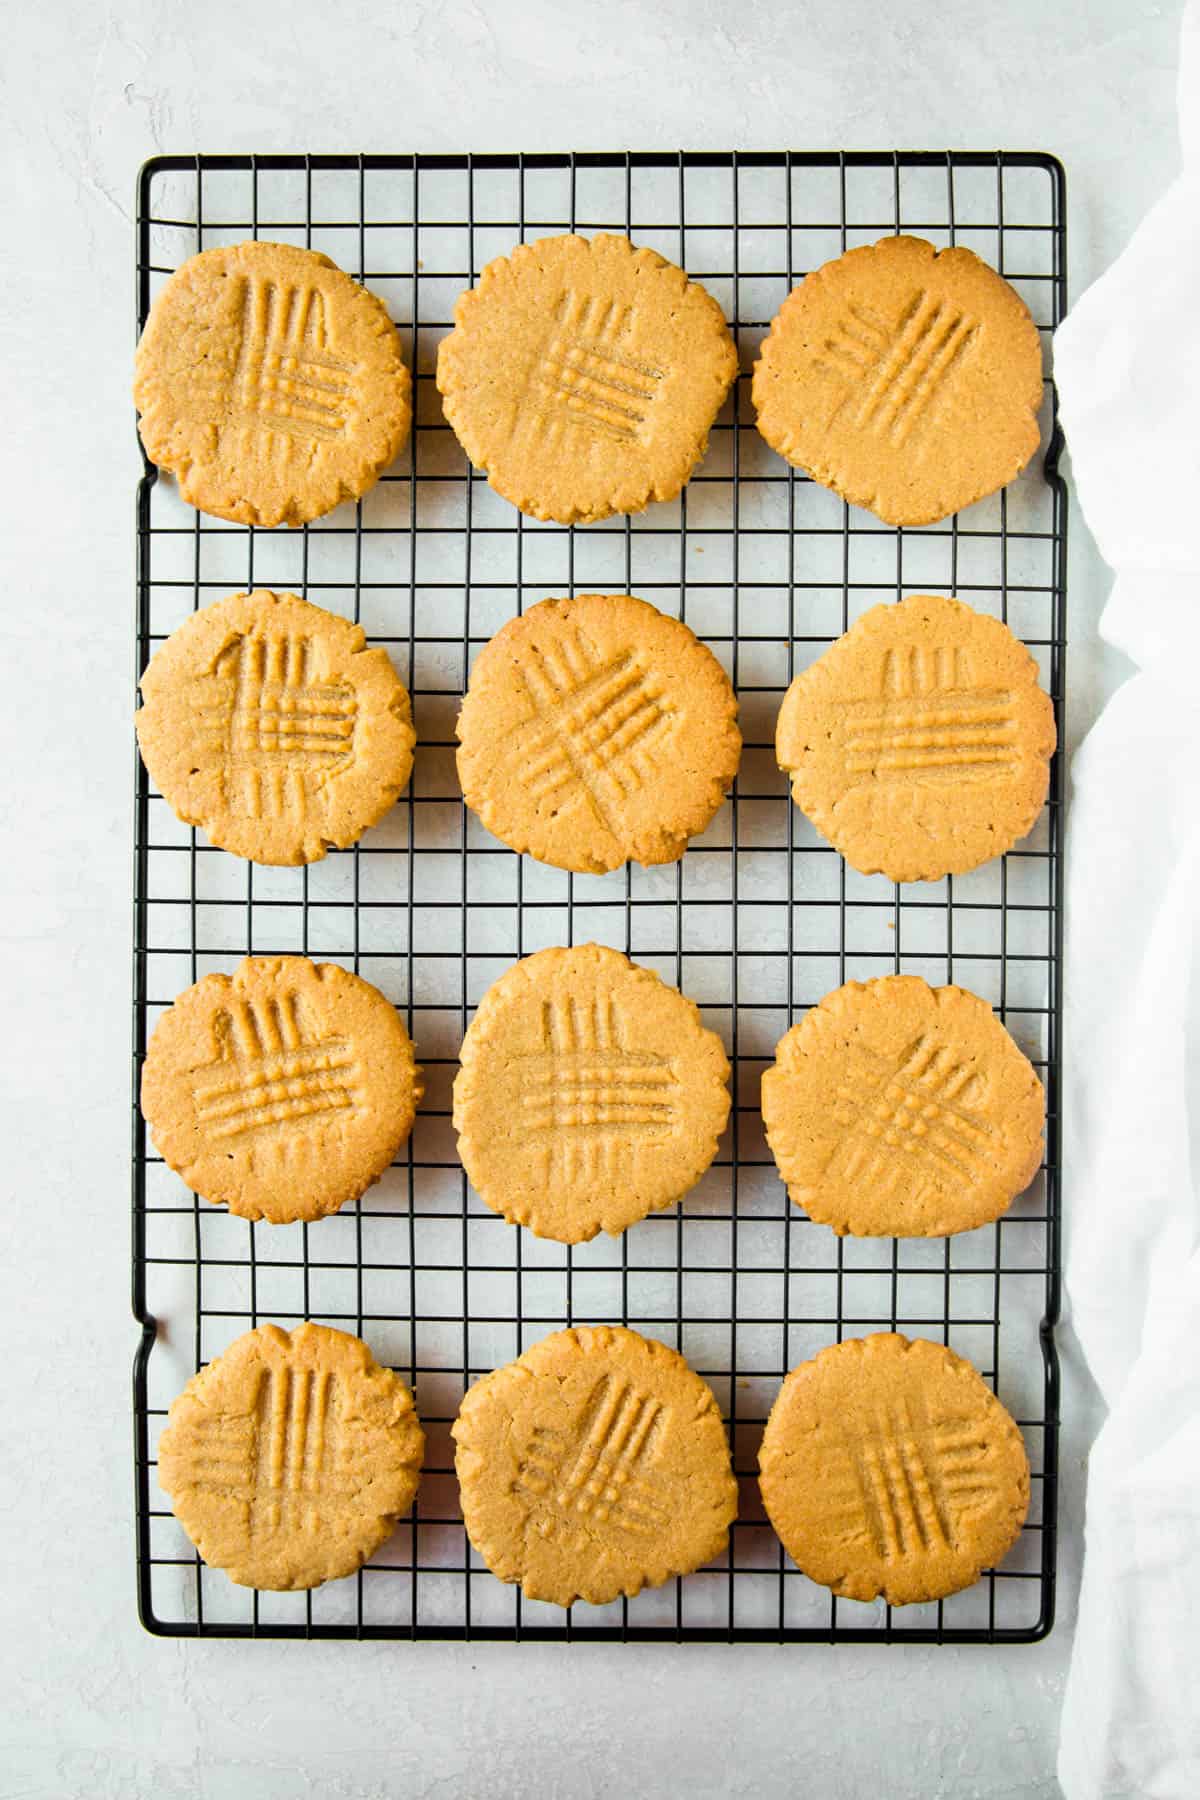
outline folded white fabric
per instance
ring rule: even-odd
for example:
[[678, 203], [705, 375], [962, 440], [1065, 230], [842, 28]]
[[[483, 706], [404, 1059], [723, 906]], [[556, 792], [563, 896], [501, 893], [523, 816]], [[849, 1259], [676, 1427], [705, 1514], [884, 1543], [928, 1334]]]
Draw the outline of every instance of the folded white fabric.
[[1069, 830], [1066, 947], [1068, 1063], [1065, 1082], [1066, 1284], [1071, 1320], [1109, 1411], [1090, 1457], [1083, 1584], [1060, 1741], [1059, 1776], [1068, 1800], [1196, 1800], [1200, 1789], [1200, 1083], [1200, 0], [1188, 0], [1179, 88], [1184, 171], [1110, 271], [1085, 295], [1055, 336], [1055, 370], [1080, 505], [1117, 578], [1100, 628], [1140, 669], [1112, 700], [1074, 759]]

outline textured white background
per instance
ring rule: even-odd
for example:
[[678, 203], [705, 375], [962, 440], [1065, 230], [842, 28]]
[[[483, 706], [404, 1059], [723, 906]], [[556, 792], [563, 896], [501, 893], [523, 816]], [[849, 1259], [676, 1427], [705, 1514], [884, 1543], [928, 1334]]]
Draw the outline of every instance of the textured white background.
[[[0, 1795], [3, 1799], [380, 1800], [385, 1796], [811, 1795], [822, 1800], [1052, 1795], [1058, 1709], [1069, 1646], [1090, 1396], [1068, 1333], [1061, 1623], [1047, 1644], [1015, 1649], [542, 1648], [167, 1643], [142, 1637], [134, 1618], [128, 1370], [136, 1336], [127, 1311], [128, 1014], [134, 435], [127, 388], [132, 309], [130, 208], [136, 165], [155, 150], [330, 150], [963, 146], [1054, 149], [1069, 167], [1071, 289], [1077, 293], [1109, 262], [1176, 167], [1173, 96], [1178, 0], [942, 0], [770, 6], [762, 0], [531, 0], [259, 5], [39, 0], [7, 15], [0, 83], [4, 511], [3, 794], [9, 816], [3, 888], [5, 1204], [0, 1215], [0, 1302], [6, 1377], [0, 1484], [0, 1588], [8, 1605], [0, 1662]], [[1093, 631], [1108, 579], [1074, 516], [1068, 701], [1074, 741], [1125, 671]]]

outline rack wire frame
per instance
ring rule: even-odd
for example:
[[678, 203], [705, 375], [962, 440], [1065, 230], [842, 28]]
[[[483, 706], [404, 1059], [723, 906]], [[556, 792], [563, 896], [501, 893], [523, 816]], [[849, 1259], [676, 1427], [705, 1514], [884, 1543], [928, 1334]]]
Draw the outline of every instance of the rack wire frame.
[[[753, 351], [788, 288], [830, 255], [899, 229], [976, 248], [1023, 292], [1045, 339], [1066, 311], [1065, 172], [1041, 152], [784, 152], [583, 154], [156, 156], [137, 180], [136, 313], [139, 332], [160, 281], [195, 249], [260, 234], [324, 249], [389, 303], [415, 375], [413, 444], [367, 497], [296, 533], [249, 530], [191, 513], [147, 462], [136, 495], [136, 674], [186, 611], [255, 582], [294, 590], [358, 620], [391, 651], [412, 692], [419, 740], [411, 790], [360, 845], [300, 871], [242, 865], [175, 821], [137, 761], [134, 930], [132, 1304], [141, 1331], [133, 1371], [137, 1594], [141, 1622], [157, 1635], [295, 1638], [987, 1643], [1036, 1641], [1054, 1622], [1059, 1410], [1062, 763], [1055, 757], [1046, 812], [1030, 839], [976, 875], [902, 887], [850, 871], [793, 807], [773, 759], [773, 719], [786, 684], [870, 603], [920, 589], [957, 593], [1008, 620], [1040, 660], [1063, 740], [1067, 509], [1053, 384], [1048, 379], [1041, 457], [1012, 488], [935, 528], [893, 531], [782, 465], [756, 435], [748, 390]], [[743, 370], [699, 470], [677, 503], [588, 528], [543, 528], [500, 503], [462, 457], [437, 407], [432, 354], [454, 294], [515, 240], [608, 227], [663, 250], [721, 299], [740, 345]], [[609, 941], [697, 998], [735, 1065], [732, 1125], [712, 1172], [681, 1205], [612, 1240], [564, 1249], [503, 1225], [472, 1194], [454, 1155], [448, 1100], [458, 1041], [483, 990], [508, 963], [548, 942]], [[510, 613], [540, 597], [597, 588], [640, 593], [687, 620], [726, 664], [739, 695], [746, 751], [731, 801], [678, 865], [593, 879], [550, 872], [500, 847], [467, 814], [453, 778], [453, 718], [472, 655]], [[680, 1348], [713, 1385], [728, 1422], [742, 1499], [727, 1557], [711, 1569], [606, 1608], [540, 1606], [494, 1580], [467, 1545], [458, 1509], [449, 1428], [465, 1385], [555, 1327], [603, 1321], [628, 1323]], [[1045, 1168], [998, 1224], [949, 1240], [840, 1240], [788, 1204], [761, 1136], [757, 1078], [786, 1027], [840, 980], [893, 970], [964, 982], [989, 998], [1044, 1074], [1048, 1103]], [[382, 986], [407, 1017], [430, 1088], [411, 1141], [383, 1182], [332, 1220], [292, 1228], [245, 1224], [189, 1194], [153, 1153], [135, 1100], [149, 1030], [179, 989], [253, 949], [330, 956]], [[942, 1339], [973, 1359], [1022, 1424], [1034, 1475], [1031, 1515], [1014, 1553], [963, 1596], [901, 1609], [838, 1600], [794, 1569], [764, 1519], [754, 1457], [768, 1406], [786, 1370], [828, 1341], [895, 1328]], [[358, 1575], [302, 1596], [247, 1593], [204, 1567], [176, 1525], [155, 1480], [155, 1443], [170, 1399], [187, 1376], [253, 1323], [312, 1316], [357, 1332], [413, 1385], [430, 1443], [414, 1516]]]

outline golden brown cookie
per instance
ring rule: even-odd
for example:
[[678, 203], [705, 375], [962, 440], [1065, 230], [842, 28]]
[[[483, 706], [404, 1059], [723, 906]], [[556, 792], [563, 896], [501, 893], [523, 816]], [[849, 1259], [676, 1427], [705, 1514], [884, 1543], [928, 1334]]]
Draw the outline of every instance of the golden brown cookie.
[[999, 1217], [1033, 1178], [1041, 1162], [1046, 1097], [1036, 1071], [984, 1000], [953, 985], [933, 989], [920, 977], [902, 975], [846, 984], [828, 995], [785, 1035], [762, 1079], [762, 1106], [767, 1139], [793, 1202], [841, 1235], [940, 1236], [976, 1228]]
[[517, 1361], [484, 1377], [467, 1392], [453, 1429], [464, 1519], [469, 1539], [493, 1573], [505, 1582], [520, 1583], [526, 1598], [567, 1606], [580, 1599], [599, 1605], [691, 1572], [723, 1552], [739, 1496], [715, 1396], [677, 1352], [622, 1327], [596, 1327], [559, 1331], [531, 1347]]
[[278, 1223], [317, 1219], [356, 1199], [385, 1171], [411, 1130], [422, 1089], [410, 1039], [396, 1010], [374, 986], [334, 964], [315, 964], [303, 957], [250, 957], [244, 958], [232, 977], [211, 973], [181, 994], [159, 1020], [148, 1047], [142, 1074], [141, 1107], [157, 1150], [194, 1191], [242, 1217]]
[[140, 748], [149, 773], [173, 811], [186, 822], [203, 828], [213, 843], [251, 861], [284, 866], [319, 860], [332, 847], [347, 847], [383, 816], [409, 781], [415, 737], [408, 694], [382, 647], [368, 648], [361, 627], [291, 595], [258, 590], [228, 597], [196, 612], [157, 649], [140, 681], [145, 704], [135, 716]]
[[539, 1235], [567, 1243], [587, 1242], [602, 1229], [612, 1235], [681, 1199], [711, 1164], [729, 1113], [728, 1062], [719, 1038], [702, 1025], [697, 1006], [654, 974], [607, 947], [591, 944], [541, 951], [513, 965], [486, 993], [464, 1038], [452, 1110], [460, 1157], [474, 1188], [493, 1210]]
[[458, 769], [466, 803], [502, 842], [547, 864], [579, 872], [605, 872], [631, 859], [648, 866], [682, 857], [688, 840], [708, 826], [736, 774], [741, 747], [734, 690], [719, 662], [686, 625], [632, 596], [584, 595], [540, 602], [502, 628], [476, 659], [458, 722]]
[[854, 504], [867, 507], [891, 525], [914, 526], [940, 520], [1010, 482], [1038, 448], [1043, 379], [1039, 333], [1022, 299], [1004, 279], [967, 248], [943, 249], [909, 236], [893, 236], [843, 254], [805, 278], [783, 304], [755, 366], [752, 391], [761, 434], [781, 455]]
[[707, 434], [738, 371], [737, 351], [720, 307], [705, 290], [652, 250], [634, 247], [625, 237], [602, 234], [590, 241], [571, 234], [521, 246], [484, 268], [478, 286], [461, 294], [455, 308], [455, 328], [439, 347], [437, 378], [446, 416], [474, 467], [486, 470], [491, 486], [527, 514], [567, 524], [642, 510], [649, 501], [675, 498], [707, 448]]
[[1045, 800], [1056, 737], [1053, 704], [1040, 686], [1036, 660], [1002, 622], [945, 597], [918, 595], [872, 608], [790, 685], [781, 708], [776, 733], [777, 762], [791, 775], [793, 799], [850, 864], [864, 874], [883, 873], [895, 882], [930, 880], [967, 871], [1002, 854], [1031, 830]]
[[768, 1515], [787, 1552], [803, 1573], [845, 1598], [869, 1602], [881, 1593], [893, 1606], [938, 1599], [975, 1583], [983, 1569], [995, 1565], [1016, 1541], [1028, 1510], [1031, 1474], [1019, 1427], [970, 1364], [943, 1345], [888, 1332], [834, 1344], [790, 1372], [771, 1410], [760, 1451], [760, 1486]]
[[134, 392], [143, 444], [150, 461], [176, 475], [184, 499], [205, 513], [251, 525], [303, 524], [366, 492], [408, 439], [410, 378], [401, 356], [398, 336], [383, 304], [321, 254], [283, 244], [251, 241], [207, 250], [185, 261], [153, 303], [137, 352]]
[[415, 1497], [424, 1453], [424, 1438], [408, 1387], [392, 1372], [377, 1365], [364, 1342], [336, 1329], [305, 1322], [290, 1333], [271, 1323], [246, 1333], [190, 1380], [172, 1405], [158, 1448], [158, 1478], [186, 1532], [206, 1564], [224, 1569], [234, 1583], [269, 1590], [305, 1589], [353, 1573], [384, 1543]]

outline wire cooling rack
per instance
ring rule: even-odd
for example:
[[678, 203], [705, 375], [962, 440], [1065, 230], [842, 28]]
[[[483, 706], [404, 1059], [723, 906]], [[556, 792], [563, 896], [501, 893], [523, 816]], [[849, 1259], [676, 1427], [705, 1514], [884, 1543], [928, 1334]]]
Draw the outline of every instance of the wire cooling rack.
[[[935, 528], [891, 530], [785, 466], [755, 433], [747, 372], [774, 312], [801, 275], [852, 246], [900, 229], [973, 248], [1017, 286], [1046, 336], [1065, 311], [1064, 172], [1040, 153], [785, 153], [157, 157], [140, 172], [137, 212], [137, 326], [169, 272], [196, 250], [257, 235], [322, 249], [388, 304], [416, 376], [411, 447], [366, 497], [299, 532], [247, 530], [193, 513], [148, 465], [137, 494], [137, 669], [194, 607], [255, 584], [294, 591], [357, 620], [388, 650], [411, 690], [420, 740], [410, 792], [356, 847], [305, 869], [254, 868], [178, 823], [137, 766], [134, 1080], [154, 1021], [184, 986], [253, 952], [302, 952], [359, 970], [403, 1011], [427, 1074], [427, 1098], [402, 1158], [358, 1204], [314, 1225], [249, 1225], [198, 1199], [155, 1156], [134, 1105], [133, 1307], [143, 1329], [134, 1370], [138, 1596], [143, 1623], [163, 1635], [405, 1638], [1033, 1641], [1053, 1624], [1058, 1410], [1061, 772], [1056, 758], [1047, 808], [1029, 840], [971, 876], [902, 887], [850, 871], [792, 805], [772, 752], [775, 717], [787, 684], [869, 605], [913, 591], [951, 592], [1006, 619], [1036, 655], [1062, 724], [1067, 518], [1052, 387], [1047, 383], [1042, 455], [1010, 489]], [[517, 241], [572, 230], [618, 229], [686, 267], [722, 304], [738, 336], [743, 372], [702, 465], [677, 502], [577, 530], [525, 520], [469, 469], [441, 414], [432, 374], [457, 293]], [[508, 1227], [471, 1193], [456, 1157], [449, 1096], [461, 1036], [483, 991], [513, 960], [548, 944], [609, 942], [685, 991], [724, 1038], [735, 1068], [735, 1110], [716, 1165], [680, 1207], [573, 1250]], [[544, 868], [499, 846], [463, 808], [455, 774], [453, 725], [472, 656], [508, 617], [547, 594], [630, 591], [685, 619], [725, 664], [739, 696], [745, 750], [734, 796], [677, 865], [587, 878]], [[494, 1580], [471, 1551], [461, 1525], [449, 1430], [465, 1385], [562, 1325], [621, 1321], [679, 1348], [713, 1386], [730, 1429], [742, 1505], [722, 1563], [635, 1599], [560, 1612]], [[1045, 1169], [1000, 1223], [947, 1240], [840, 1240], [790, 1206], [762, 1138], [758, 1079], [786, 1028], [834, 985], [893, 971], [958, 982], [986, 996], [1045, 1076], [1049, 1102]], [[1030, 1519], [1003, 1568], [948, 1601], [899, 1609], [839, 1600], [795, 1571], [764, 1518], [754, 1474], [761, 1428], [785, 1371], [830, 1342], [884, 1327], [945, 1341], [974, 1362], [1021, 1422], [1034, 1476]], [[256, 1322], [311, 1317], [358, 1333], [414, 1386], [429, 1445], [417, 1507], [360, 1574], [300, 1596], [250, 1593], [200, 1564], [156, 1486], [155, 1445], [170, 1401], [192, 1372]]]

